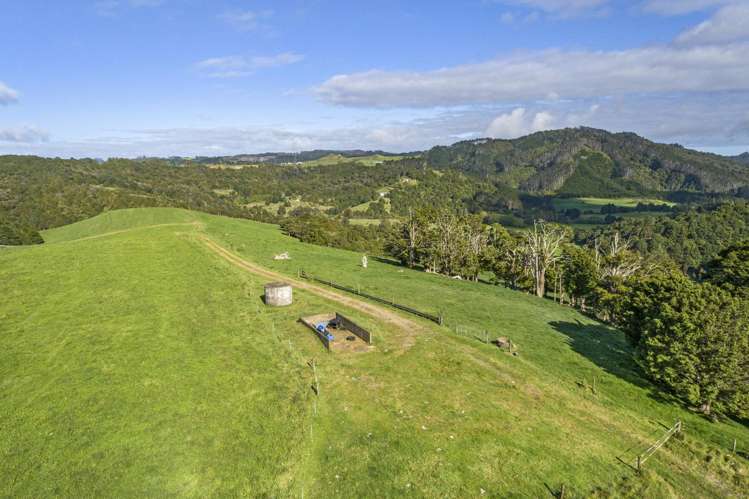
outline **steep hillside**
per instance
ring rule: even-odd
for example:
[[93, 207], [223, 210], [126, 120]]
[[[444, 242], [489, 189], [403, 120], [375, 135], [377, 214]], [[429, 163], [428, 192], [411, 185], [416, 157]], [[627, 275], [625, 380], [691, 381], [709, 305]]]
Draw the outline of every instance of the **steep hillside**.
[[719, 192], [734, 191], [749, 184], [749, 171], [726, 157], [689, 150], [677, 145], [657, 144], [631, 133], [611, 133], [601, 130], [586, 128], [578, 128], [541, 132], [514, 140], [495, 140], [485, 139], [461, 142], [449, 147], [436, 147], [426, 154], [427, 161], [437, 168], [457, 168], [483, 177], [514, 178], [520, 190], [532, 192], [560, 193], [580, 195], [600, 195], [641, 194], [672, 191]]
[[[121, 210], [44, 233], [47, 245], [0, 250], [0, 463], [0, 495], [17, 497], [122, 495], [356, 497], [543, 497], [565, 485], [568, 497], [739, 497], [749, 485], [746, 459], [725, 452], [736, 438], [741, 451], [749, 444], [749, 429], [736, 422], [710, 423], [657, 391], [639, 375], [622, 334], [554, 303], [498, 287], [451, 280], [375, 261], [362, 270], [358, 254], [303, 244], [281, 234], [276, 226], [174, 209]], [[445, 313], [446, 328], [413, 317], [418, 326], [408, 330], [302, 289], [295, 290], [295, 304], [285, 309], [266, 309], [260, 299], [265, 279], [223, 260], [203, 244], [206, 237], [247, 261], [296, 279], [298, 268], [424, 309]], [[376, 350], [360, 355], [324, 354], [320, 343], [297, 321], [300, 316], [333, 310], [344, 312], [374, 333]], [[684, 434], [658, 451], [638, 477], [628, 465], [678, 418], [684, 422]], [[508, 336], [519, 346], [519, 356], [509, 355], [479, 341], [486, 329], [491, 337]], [[321, 396], [313, 395], [310, 359], [316, 359]], [[292, 260], [276, 261], [272, 255], [288, 251]]]
[[732, 157], [733, 160], [743, 164], [749, 165], [749, 152], [745, 152], [737, 156]]

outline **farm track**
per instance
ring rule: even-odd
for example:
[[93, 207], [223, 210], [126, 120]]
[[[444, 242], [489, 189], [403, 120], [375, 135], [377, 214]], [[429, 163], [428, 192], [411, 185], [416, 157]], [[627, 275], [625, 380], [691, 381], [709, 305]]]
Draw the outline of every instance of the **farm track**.
[[[405, 350], [415, 344], [415, 337], [417, 333], [429, 332], [426, 327], [391, 310], [326, 288], [292, 278], [286, 275], [272, 271], [264, 267], [241, 258], [217, 243], [204, 234], [198, 234], [198, 238], [213, 252], [228, 262], [250, 273], [273, 280], [281, 280], [291, 283], [298, 289], [308, 291], [321, 297], [341, 304], [370, 316], [395, 328], [403, 335], [402, 346]], [[193, 222], [156, 224], [114, 231], [72, 240], [67, 242], [91, 240], [140, 230], [167, 227], [181, 227], [190, 226], [199, 230], [204, 229], [204, 224], [196, 221]]]
[[415, 333], [424, 332], [428, 330], [422, 325], [385, 308], [312, 284], [294, 279], [286, 275], [272, 271], [254, 263], [244, 260], [204, 235], [198, 236], [209, 249], [227, 261], [240, 268], [256, 275], [275, 280], [281, 280], [291, 283], [296, 288], [311, 292], [323, 298], [334, 301], [363, 313], [397, 328], [404, 336], [403, 347], [410, 348], [415, 342]]

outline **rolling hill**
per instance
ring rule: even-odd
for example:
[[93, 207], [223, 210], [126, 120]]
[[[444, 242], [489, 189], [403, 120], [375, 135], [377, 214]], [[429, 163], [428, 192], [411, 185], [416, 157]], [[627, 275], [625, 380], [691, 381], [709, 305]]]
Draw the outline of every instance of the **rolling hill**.
[[[109, 496], [500, 497], [545, 497], [565, 485], [568, 497], [740, 497], [749, 484], [749, 463], [727, 451], [735, 438], [741, 451], [749, 444], [749, 429], [736, 421], [711, 423], [661, 393], [639, 375], [623, 335], [568, 308], [499, 287], [451, 280], [377, 261], [362, 270], [358, 254], [304, 244], [281, 234], [276, 226], [177, 209], [114, 210], [84, 221], [44, 232], [45, 245], [0, 249], [0, 496]], [[218, 256], [205, 241], [224, 247], [235, 257], [296, 281], [298, 268], [447, 317], [445, 328], [414, 317], [407, 328], [312, 290], [297, 289], [292, 307], [269, 310], [260, 301], [265, 278]], [[318, 340], [297, 321], [300, 316], [334, 310], [345, 313], [374, 333], [376, 350], [363, 355], [325, 354]], [[638, 476], [629, 465], [675, 420], [683, 420], [685, 431], [656, 453]], [[478, 340], [484, 333], [511, 338], [520, 348], [516, 357]], [[320, 383], [319, 398], [311, 390], [310, 359], [315, 359]], [[272, 255], [289, 251], [292, 260], [276, 262]]]

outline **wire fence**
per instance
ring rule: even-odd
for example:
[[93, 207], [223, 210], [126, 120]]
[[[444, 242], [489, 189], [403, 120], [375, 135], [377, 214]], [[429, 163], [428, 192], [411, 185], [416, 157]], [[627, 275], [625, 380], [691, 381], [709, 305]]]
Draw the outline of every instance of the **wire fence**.
[[488, 330], [465, 325], [456, 324], [454, 325], [449, 325], [448, 328], [453, 331], [458, 335], [469, 338], [475, 339], [483, 343], [488, 344], [490, 343], [490, 334]]
[[636, 457], [636, 468], [638, 472], [641, 471], [643, 464], [674, 435], [682, 431], [682, 422], [679, 420], [670, 428], [653, 444], [647, 449]]
[[302, 278], [313, 281], [366, 298], [373, 301], [385, 304], [392, 307], [432, 321], [440, 325], [444, 325], [444, 317], [441, 313], [437, 315], [424, 312], [396, 302], [392, 299], [388, 299], [362, 292], [360, 288], [353, 288], [333, 281], [320, 278], [312, 275], [300, 269], [298, 276]]

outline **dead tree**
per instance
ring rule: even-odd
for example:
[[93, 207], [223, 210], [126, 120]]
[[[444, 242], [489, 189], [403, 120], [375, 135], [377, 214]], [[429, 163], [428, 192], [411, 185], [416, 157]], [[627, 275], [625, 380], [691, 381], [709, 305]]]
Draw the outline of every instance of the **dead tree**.
[[546, 274], [547, 270], [557, 263], [561, 257], [561, 246], [566, 236], [565, 232], [562, 228], [547, 224], [546, 222], [540, 220], [534, 222], [533, 230], [526, 233], [526, 240], [527, 262], [528, 268], [533, 277], [535, 285], [535, 292], [538, 297], [544, 297], [546, 289]]

